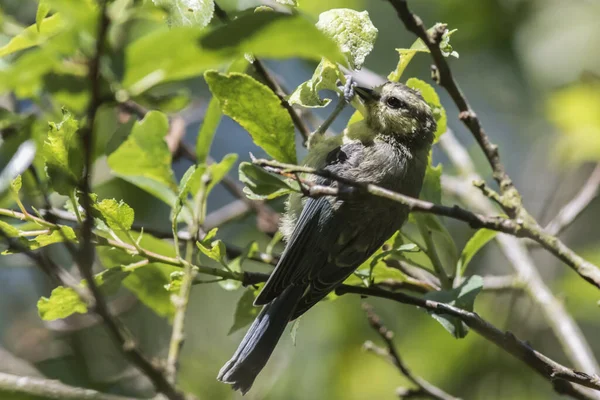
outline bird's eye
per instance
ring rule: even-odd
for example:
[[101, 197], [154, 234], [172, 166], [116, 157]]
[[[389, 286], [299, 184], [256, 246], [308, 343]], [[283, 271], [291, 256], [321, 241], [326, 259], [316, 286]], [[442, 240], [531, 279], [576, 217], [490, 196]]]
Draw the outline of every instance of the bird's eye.
[[393, 109], [398, 109], [402, 107], [403, 103], [401, 100], [395, 97], [389, 97], [386, 101], [387, 106]]

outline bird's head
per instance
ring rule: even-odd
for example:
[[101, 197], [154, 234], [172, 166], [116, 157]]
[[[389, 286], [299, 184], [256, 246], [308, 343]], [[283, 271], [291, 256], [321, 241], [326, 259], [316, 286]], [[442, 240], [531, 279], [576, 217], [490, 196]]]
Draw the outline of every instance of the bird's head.
[[355, 90], [364, 103], [366, 111], [366, 122], [369, 127], [380, 134], [393, 136], [403, 141], [423, 141], [431, 143], [436, 127], [436, 122], [431, 109], [419, 92], [412, 89], [403, 84], [394, 82], [388, 82], [376, 89], [369, 89], [362, 87], [356, 87]]

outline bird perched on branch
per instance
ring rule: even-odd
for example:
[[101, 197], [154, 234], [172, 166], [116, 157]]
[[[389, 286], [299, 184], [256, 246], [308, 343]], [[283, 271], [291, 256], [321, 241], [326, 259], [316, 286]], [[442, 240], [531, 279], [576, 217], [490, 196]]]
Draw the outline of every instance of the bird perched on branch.
[[[353, 196], [304, 198], [299, 194], [291, 195], [281, 229], [287, 240], [287, 245], [275, 269], [254, 302], [258, 306], [264, 306], [246, 334], [234, 355], [220, 370], [218, 379], [245, 393], [250, 389], [256, 377], [266, 364], [287, 324], [303, 314], [344, 281], [392, 235], [402, 226], [409, 214], [408, 208], [396, 202], [364, 193], [357, 193]], [[335, 175], [355, 182], [370, 183], [413, 197], [419, 197], [436, 128], [436, 123], [431, 109], [418, 92], [400, 83], [388, 82], [377, 89], [355, 88], [364, 105], [366, 118], [348, 126], [342, 135], [312, 141], [304, 165], [329, 171]], [[334, 186], [343, 185], [333, 180], [313, 176], [306, 178], [319, 185]]]

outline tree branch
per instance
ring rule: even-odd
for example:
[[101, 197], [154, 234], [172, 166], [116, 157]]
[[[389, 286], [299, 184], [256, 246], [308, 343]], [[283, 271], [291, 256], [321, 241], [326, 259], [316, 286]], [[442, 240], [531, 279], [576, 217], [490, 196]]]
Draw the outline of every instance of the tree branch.
[[[600, 369], [591, 349], [584, 336], [577, 324], [566, 310], [562, 301], [557, 300], [543, 280], [524, 243], [516, 238], [508, 235], [500, 234], [495, 237], [501, 249], [519, 277], [524, 283], [524, 288], [527, 294], [532, 298], [542, 311], [546, 320], [555, 334], [567, 356], [577, 368], [599, 374]], [[440, 146], [460, 173], [461, 179], [443, 176], [442, 187], [445, 192], [453, 194], [474, 210], [483, 213], [491, 213], [496, 210], [492, 205], [471, 183], [475, 180], [481, 179], [477, 174], [467, 151], [456, 139], [452, 131], [447, 131], [440, 139]]]
[[442, 53], [439, 44], [446, 27], [440, 24], [435, 31], [429, 34], [421, 19], [410, 11], [406, 0], [389, 0], [407, 29], [421, 39], [428, 48], [435, 63], [435, 74], [440, 85], [445, 88], [459, 109], [459, 119], [467, 126], [482, 149], [493, 171], [493, 175], [500, 188], [503, 198], [503, 205], [508, 214], [512, 217], [516, 216], [521, 205], [519, 196], [499, 157], [498, 146], [492, 143], [483, 128], [476, 114], [470, 106], [466, 98], [459, 88], [452, 74], [446, 59]]
[[96, 40], [95, 52], [90, 60], [88, 76], [91, 87], [86, 123], [81, 132], [81, 139], [83, 148], [84, 168], [84, 175], [79, 187], [82, 193], [82, 205], [86, 215], [82, 228], [82, 237], [78, 256], [76, 261], [82, 277], [86, 280], [93, 299], [90, 308], [101, 317], [110, 334], [126, 357], [151, 380], [158, 392], [162, 393], [171, 400], [183, 400], [184, 396], [175, 387], [171, 385], [162, 372], [143, 354], [126, 328], [116, 319], [111, 315], [105, 300], [96, 283], [92, 269], [94, 261], [93, 227], [94, 225], [91, 194], [91, 177], [93, 164], [94, 124], [97, 112], [102, 103], [101, 90], [100, 63], [104, 53], [106, 38], [110, 21], [107, 12], [108, 0], [100, 0], [99, 19]]
[[[570, 395], [576, 398], [582, 398], [582, 390], [570, 383], [576, 383], [600, 391], [600, 376], [592, 375], [570, 369], [554, 361], [533, 349], [531, 346], [515, 337], [512, 333], [501, 331], [475, 313], [458, 308], [447, 304], [415, 297], [399, 292], [394, 293], [379, 289], [342, 285], [335, 290], [337, 295], [343, 295], [349, 293], [388, 299], [401, 303], [420, 307], [435, 313], [455, 316], [464, 322], [473, 330], [486, 339], [525, 363], [553, 384], [554, 389], [560, 393]], [[585, 399], [594, 399], [597, 397], [589, 396]]]
[[583, 186], [573, 199], [566, 204], [558, 213], [554, 219], [543, 229], [549, 234], [554, 236], [558, 235], [574, 222], [574, 221], [600, 193], [600, 164], [597, 164], [590, 176]]
[[[434, 312], [453, 315], [459, 318], [469, 325], [475, 331], [532, 367], [545, 377], [553, 382], [555, 389], [576, 398], [595, 399], [596, 397], [590, 396], [582, 397], [581, 390], [568, 382], [577, 383], [600, 390], [600, 378], [595, 375], [590, 375], [574, 371], [561, 365], [533, 350], [525, 343], [518, 340], [510, 333], [503, 333], [481, 318], [477, 314], [444, 304], [411, 296], [398, 292], [391, 292], [375, 287], [367, 288], [343, 285], [335, 291], [339, 295], [350, 293], [388, 299], [411, 305], [422, 307]], [[118, 241], [97, 237], [97, 244], [103, 244], [124, 250], [147, 259], [152, 262], [159, 262], [183, 268], [187, 262], [183, 259], [165, 256]], [[264, 282], [268, 279], [269, 274], [251, 272], [234, 272], [212, 267], [193, 265], [189, 265], [201, 273], [227, 279], [240, 281], [245, 286]], [[127, 354], [139, 351], [133, 342], [127, 342], [125, 349]], [[504, 344], [504, 340], [509, 342]]]
[[456, 205], [449, 207], [414, 198], [368, 183], [357, 182], [337, 176], [329, 171], [287, 164], [262, 159], [258, 159], [253, 162], [269, 171], [290, 178], [293, 174], [302, 173], [311, 174], [334, 180], [343, 184], [336, 187], [316, 185], [311, 182], [305, 180], [301, 182], [307, 186], [305, 194], [312, 197], [333, 196], [344, 198], [359, 195], [364, 192], [400, 203], [408, 207], [410, 211], [428, 213], [451, 218], [468, 223], [470, 227], [476, 229], [485, 228], [509, 234], [521, 238], [533, 239], [576, 272], [584, 279], [600, 289], [600, 268], [580, 257], [557, 238], [544, 232], [535, 221], [507, 218], [500, 216], [487, 216], [469, 211]]
[[79, 400], [83, 399], [90, 400], [141, 400], [134, 398], [107, 394], [88, 389], [75, 387], [64, 384], [58, 381], [40, 378], [20, 376], [13, 375], [0, 372], [0, 393], [8, 396], [12, 398], [11, 395], [18, 396], [30, 396], [42, 400]]
[[408, 393], [404, 393], [401, 397], [409, 398], [409, 396], [424, 397], [440, 400], [459, 400], [459, 399], [447, 393], [420, 377], [413, 374], [403, 361], [393, 342], [393, 332], [384, 326], [379, 316], [375, 313], [370, 305], [364, 303], [363, 308], [366, 312], [368, 321], [371, 326], [379, 335], [386, 344], [387, 349], [381, 349], [377, 347], [370, 341], [364, 343], [365, 349], [369, 350], [381, 355], [390, 361], [399, 371], [402, 374], [415, 385], [417, 386], [417, 390], [411, 389]]

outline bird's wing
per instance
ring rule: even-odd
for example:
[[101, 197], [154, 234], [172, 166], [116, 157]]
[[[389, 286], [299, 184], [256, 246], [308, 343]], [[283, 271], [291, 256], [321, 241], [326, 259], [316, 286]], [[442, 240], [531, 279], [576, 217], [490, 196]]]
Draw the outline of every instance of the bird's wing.
[[255, 305], [267, 304], [280, 294], [291, 284], [301, 284], [310, 274], [310, 270], [318, 263], [323, 264], [328, 256], [322, 250], [318, 242], [321, 237], [322, 223], [326, 222], [332, 211], [331, 204], [326, 197], [315, 199], [308, 199], [303, 209], [290, 239], [275, 269], [260, 293], [255, 300]]

